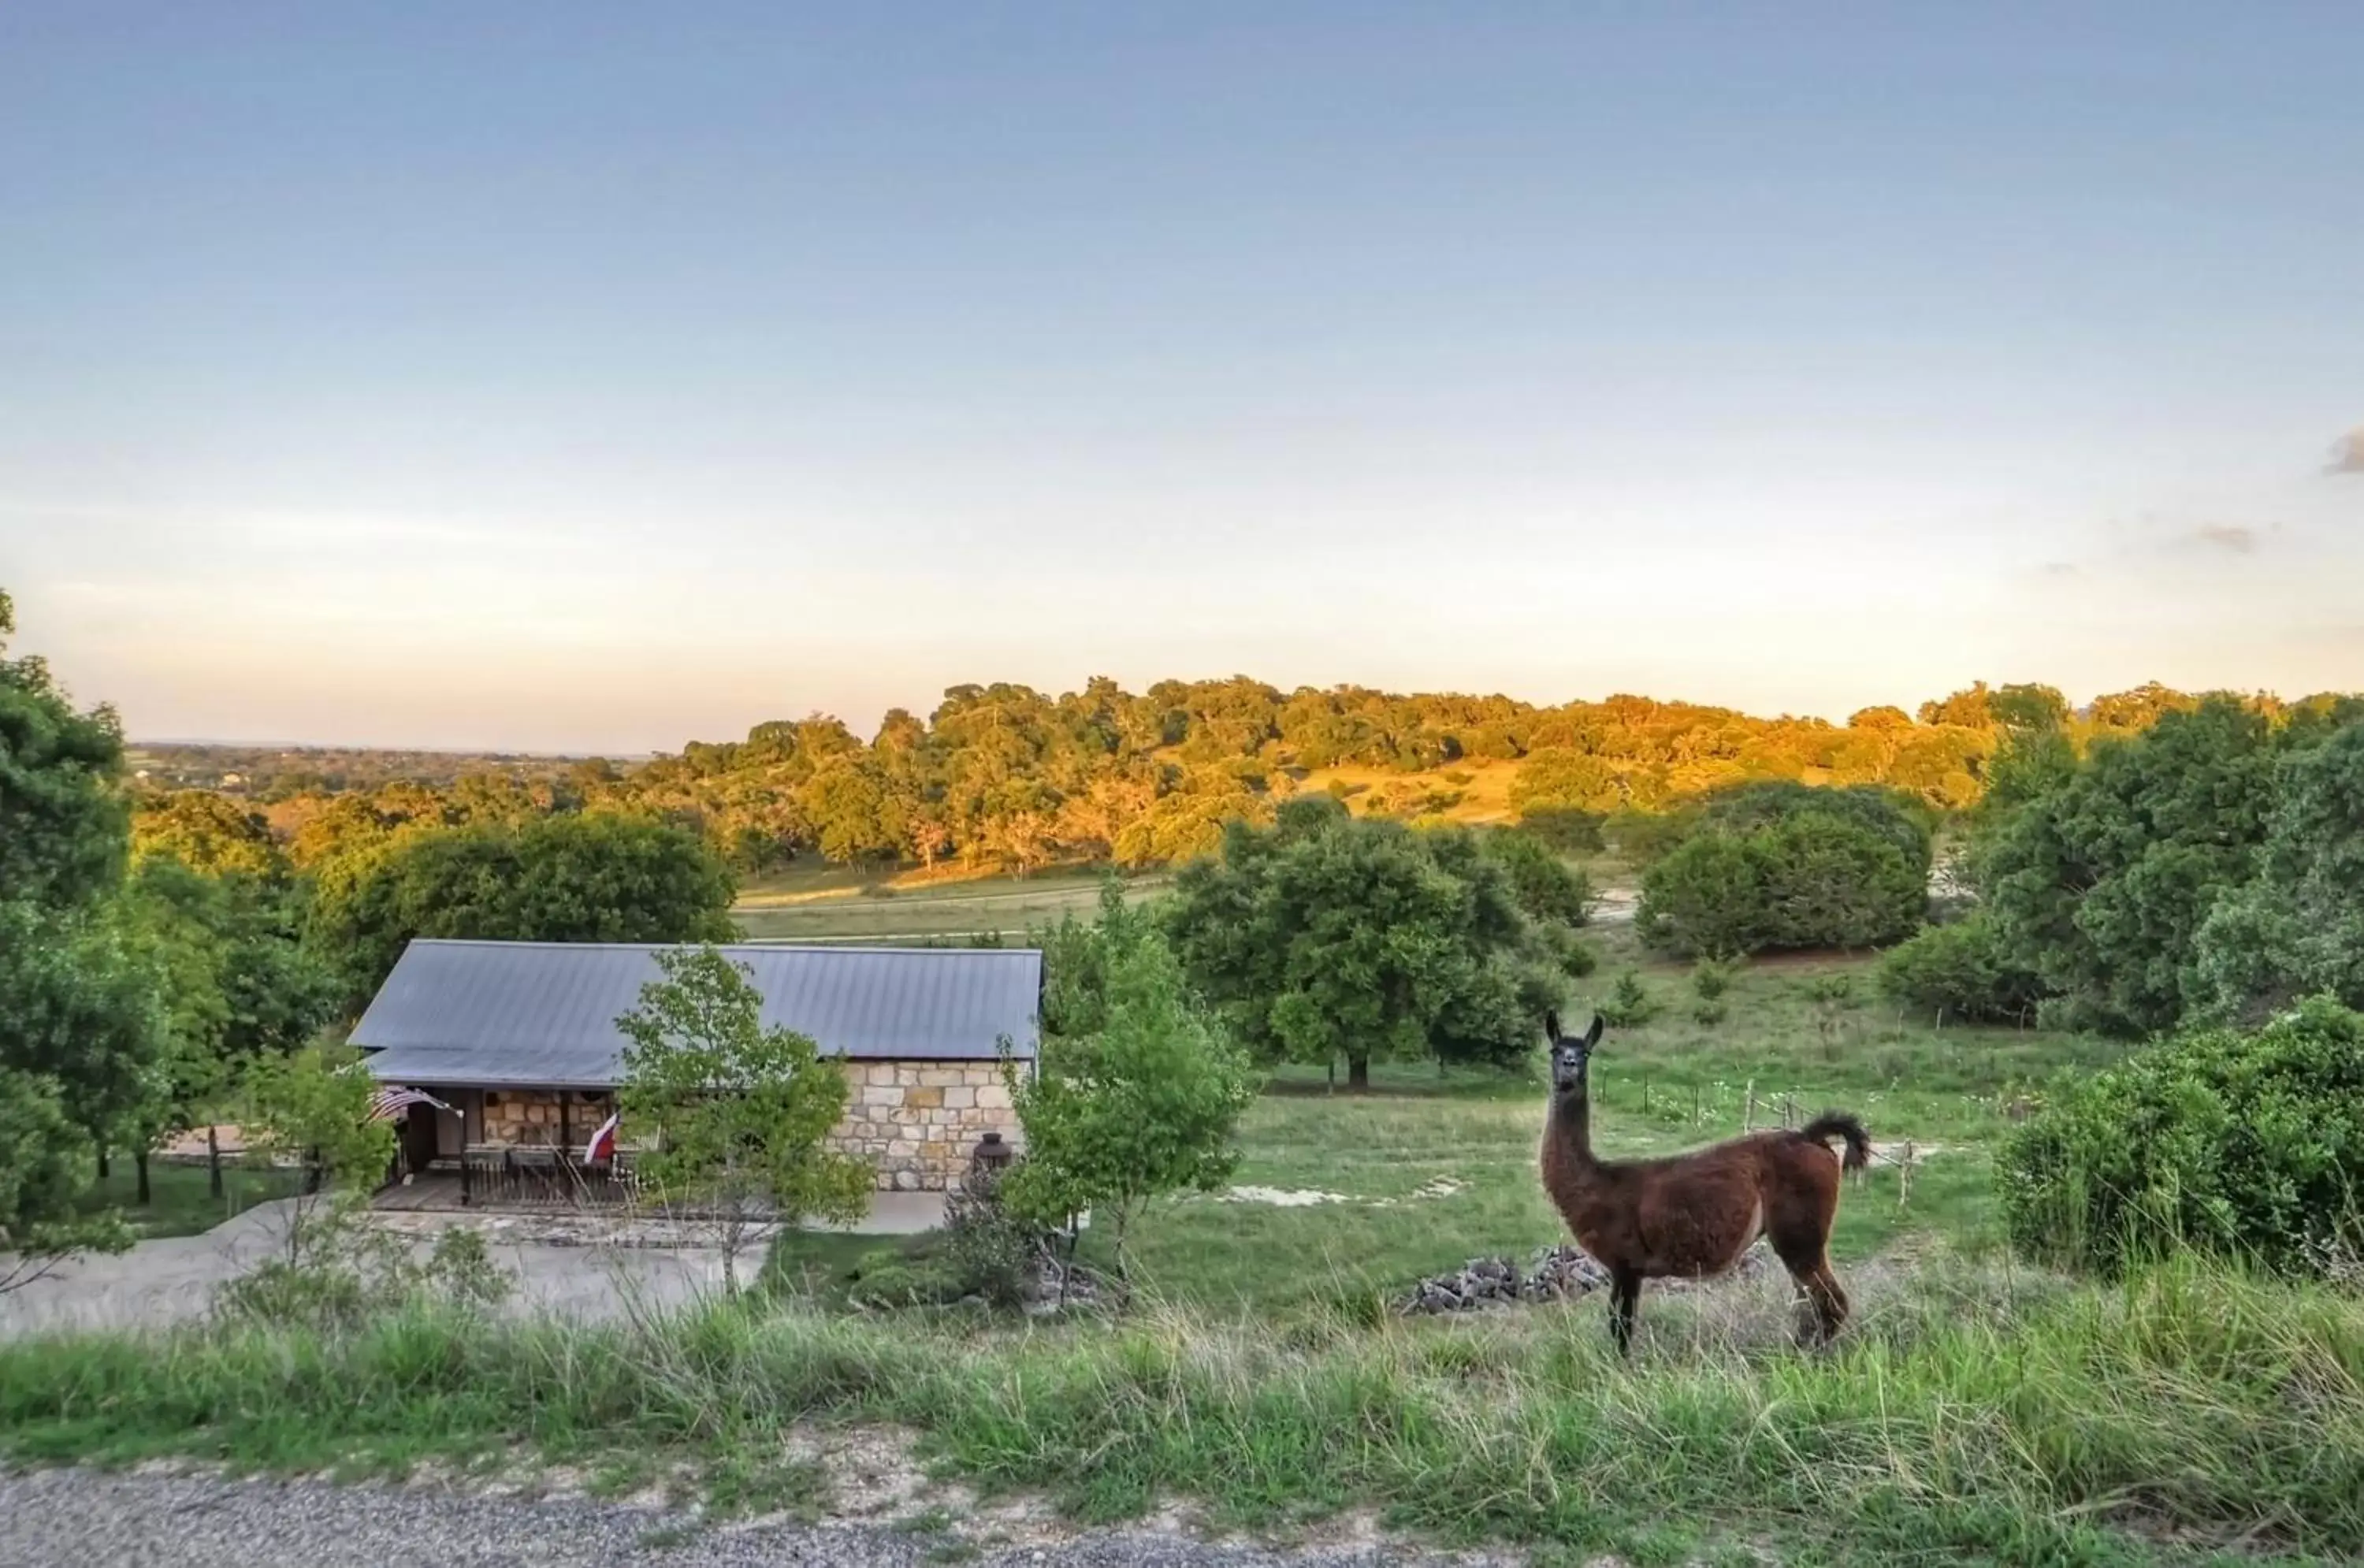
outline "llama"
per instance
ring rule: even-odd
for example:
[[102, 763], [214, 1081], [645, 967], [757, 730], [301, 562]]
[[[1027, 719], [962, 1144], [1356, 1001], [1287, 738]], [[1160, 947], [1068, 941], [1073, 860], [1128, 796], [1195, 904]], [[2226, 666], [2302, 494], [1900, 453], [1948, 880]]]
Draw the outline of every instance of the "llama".
[[[1545, 1015], [1551, 1048], [1552, 1097], [1541, 1153], [1542, 1182], [1580, 1245], [1610, 1272], [1611, 1327], [1620, 1354], [1627, 1353], [1641, 1282], [1648, 1277], [1710, 1277], [1729, 1269], [1764, 1234], [1799, 1286], [1809, 1317], [1801, 1317], [1801, 1342], [1826, 1343], [1846, 1318], [1849, 1303], [1829, 1266], [1826, 1248], [1838, 1201], [1841, 1169], [1858, 1170], [1868, 1163], [1870, 1143], [1854, 1115], [1827, 1111], [1799, 1130], [1767, 1130], [1664, 1159], [1610, 1162], [1594, 1157], [1589, 1138], [1587, 1068], [1604, 1029], [1598, 1015], [1582, 1037], [1564, 1037], [1556, 1014]], [[1844, 1161], [1832, 1158], [1831, 1139], [1845, 1140]]]

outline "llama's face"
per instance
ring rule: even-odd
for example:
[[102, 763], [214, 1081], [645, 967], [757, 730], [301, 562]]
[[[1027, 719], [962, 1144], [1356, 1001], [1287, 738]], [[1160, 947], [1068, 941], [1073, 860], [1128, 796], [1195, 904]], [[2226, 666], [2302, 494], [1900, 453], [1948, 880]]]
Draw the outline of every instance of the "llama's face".
[[1585, 1034], [1573, 1037], [1561, 1034], [1556, 1015], [1546, 1015], [1546, 1029], [1551, 1040], [1552, 1081], [1556, 1092], [1564, 1095], [1580, 1097], [1585, 1092], [1589, 1058], [1603, 1034], [1604, 1020], [1596, 1014]]

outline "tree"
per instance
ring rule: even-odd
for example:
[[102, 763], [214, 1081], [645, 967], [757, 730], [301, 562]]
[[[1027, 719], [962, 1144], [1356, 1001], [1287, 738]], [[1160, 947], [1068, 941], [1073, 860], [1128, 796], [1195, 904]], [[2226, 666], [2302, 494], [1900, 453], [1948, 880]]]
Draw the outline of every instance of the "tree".
[[162, 1029], [155, 989], [131, 952], [113, 907], [128, 856], [127, 817], [116, 787], [121, 762], [120, 735], [109, 710], [77, 711], [39, 659], [5, 657], [14, 625], [12, 603], [0, 592], [0, 1246], [17, 1254], [0, 1285], [27, 1284], [61, 1258], [86, 1247], [119, 1247], [128, 1235], [112, 1217], [86, 1218], [76, 1212], [90, 1161], [149, 1098]]
[[1008, 1069], [1026, 1155], [1001, 1184], [1003, 1199], [1020, 1216], [1050, 1229], [1088, 1209], [1108, 1221], [1120, 1276], [1129, 1272], [1126, 1240], [1132, 1222], [1148, 1203], [1169, 1193], [1215, 1190], [1228, 1179], [1238, 1160], [1233, 1140], [1238, 1119], [1258, 1091], [1247, 1057], [1216, 1015], [1190, 995], [1179, 962], [1152, 921], [1125, 906], [1119, 888], [1103, 890], [1099, 921], [1092, 928], [1068, 922], [1045, 1000], [1046, 1021], [1054, 1016], [1063, 1028], [1046, 1032], [1033, 1079]]
[[671, 1200], [691, 1202], [711, 1211], [724, 1261], [727, 1289], [737, 1291], [736, 1260], [755, 1223], [794, 1225], [812, 1217], [849, 1224], [867, 1211], [875, 1177], [868, 1162], [830, 1151], [824, 1140], [844, 1113], [851, 1090], [842, 1072], [820, 1063], [811, 1038], [761, 1022], [761, 997], [742, 969], [711, 946], [657, 953], [664, 979], [644, 985], [638, 1006], [616, 1021], [630, 1041], [619, 1107], [630, 1123], [655, 1131], [658, 1147], [639, 1156], [639, 1170]]
[[1625, 795], [1614, 769], [1599, 757], [1567, 748], [1550, 748], [1532, 752], [1522, 762], [1510, 790], [1510, 805], [1523, 816], [1539, 810], [1566, 809], [1606, 812], [1624, 804]]
[[1305, 796], [1285, 804], [1269, 830], [1236, 822], [1225, 830], [1221, 858], [1188, 866], [1177, 879], [1165, 926], [1188, 978], [1221, 1008], [1241, 1040], [1269, 1057], [1321, 1062], [1346, 1057], [1350, 1088], [1366, 1088], [1374, 1057], [1417, 1057], [1505, 1062], [1530, 1050], [1534, 1020], [1558, 1001], [1563, 970], [1520, 906], [1508, 874], [1463, 832], [1416, 833], [1392, 822], [1351, 818], [1341, 805], [1323, 796]]
[[1572, 928], [1585, 925], [1590, 915], [1595, 894], [1584, 872], [1567, 863], [1537, 837], [1525, 830], [1491, 829], [1478, 839], [1489, 860], [1500, 866], [1510, 882], [1513, 896], [1530, 918]]
[[2046, 1014], [2065, 1024], [2133, 1036], [2172, 1027], [2208, 990], [2196, 968], [2196, 936], [2221, 895], [2248, 880], [2271, 806], [2279, 740], [2266, 717], [2234, 699], [2219, 696], [2191, 709], [2167, 709], [2147, 732], [2097, 740], [2084, 762], [2039, 781], [2032, 796], [1986, 827], [1973, 849], [1968, 866], [2011, 962], [2039, 976], [2048, 995]]
[[263, 817], [211, 791], [189, 790], [174, 793], [142, 806], [132, 821], [132, 845], [135, 855], [143, 860], [161, 856], [171, 858], [196, 872], [216, 875], [233, 873], [268, 879], [284, 876], [287, 862], [273, 840]]
[[1813, 788], [1792, 782], [1750, 784], [1707, 798], [1692, 833], [1645, 869], [1636, 925], [1645, 942], [1679, 954], [1726, 958], [1769, 950], [1868, 947], [1899, 940], [1917, 929], [1925, 912], [1932, 840], [1912, 803], [1879, 787]]
[[2273, 806], [2252, 883], [2222, 897], [2203, 918], [2195, 938], [2196, 1003], [2209, 1017], [2256, 1023], [2303, 995], [2326, 992], [2352, 1006], [2364, 1006], [2364, 723], [2349, 723], [2319, 742], [2289, 751], [2278, 765]]
[[726, 940], [732, 934], [727, 913], [734, 892], [730, 874], [695, 833], [651, 817], [586, 814], [549, 817], [518, 828], [488, 823], [454, 828], [410, 828], [323, 867], [305, 937], [314, 951], [340, 975], [346, 1006], [357, 1008], [372, 995], [410, 940], [418, 937], [563, 941], [664, 942]]

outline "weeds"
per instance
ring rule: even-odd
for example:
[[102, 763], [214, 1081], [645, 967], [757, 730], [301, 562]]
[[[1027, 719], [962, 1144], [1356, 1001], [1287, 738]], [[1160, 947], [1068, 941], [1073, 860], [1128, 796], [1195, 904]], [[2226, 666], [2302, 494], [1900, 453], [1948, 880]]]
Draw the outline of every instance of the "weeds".
[[0, 1347], [0, 1452], [14, 1461], [121, 1461], [194, 1452], [265, 1468], [344, 1464], [398, 1472], [423, 1457], [523, 1445], [574, 1463], [623, 1451], [691, 1461], [718, 1506], [807, 1503], [815, 1482], [782, 1440], [800, 1422], [889, 1422], [920, 1430], [926, 1455], [991, 1490], [1039, 1488], [1084, 1520], [1135, 1516], [1166, 1495], [1200, 1498], [1222, 1526], [1279, 1526], [1359, 1504], [1447, 1541], [1501, 1538], [1666, 1562], [1720, 1549], [1729, 1533], [1777, 1536], [1798, 1561], [2128, 1562], [2157, 1534], [2346, 1556], [2364, 1551], [2364, 1306], [2319, 1287], [2266, 1283], [2183, 1262], [2105, 1289], [1980, 1272], [1858, 1284], [1864, 1310], [1835, 1352], [1803, 1358], [1784, 1346], [1785, 1314], [1745, 1289], [1670, 1298], [1654, 1312], [1630, 1367], [1614, 1361], [1594, 1310], [1540, 1308], [1455, 1324], [1307, 1318], [1288, 1330], [1154, 1307], [1118, 1326], [915, 1334], [903, 1326], [723, 1304], [619, 1326], [485, 1319], [412, 1307], [350, 1332], [223, 1323], [154, 1339], [66, 1338]]

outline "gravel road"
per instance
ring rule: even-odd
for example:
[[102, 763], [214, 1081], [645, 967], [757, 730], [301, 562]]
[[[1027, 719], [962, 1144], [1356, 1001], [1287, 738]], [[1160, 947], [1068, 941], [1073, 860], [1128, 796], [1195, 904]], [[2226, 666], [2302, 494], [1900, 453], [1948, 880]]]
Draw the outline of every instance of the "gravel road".
[[981, 1568], [1399, 1568], [1449, 1563], [1473, 1568], [1489, 1558], [1442, 1558], [1383, 1545], [1278, 1554], [1257, 1548], [1210, 1545], [1174, 1534], [1097, 1532], [1043, 1547], [964, 1546], [956, 1534], [908, 1534], [882, 1526], [765, 1524], [700, 1528], [686, 1517], [653, 1508], [572, 1498], [534, 1500], [456, 1493], [446, 1489], [54, 1470], [0, 1475], [0, 1565], [161, 1568], [386, 1568], [387, 1563], [481, 1568], [553, 1564], [647, 1564], [673, 1568], [750, 1568], [753, 1565], [924, 1568], [957, 1562]]

